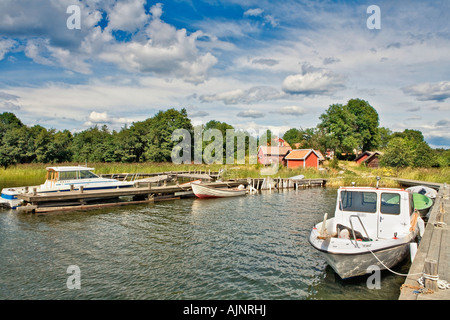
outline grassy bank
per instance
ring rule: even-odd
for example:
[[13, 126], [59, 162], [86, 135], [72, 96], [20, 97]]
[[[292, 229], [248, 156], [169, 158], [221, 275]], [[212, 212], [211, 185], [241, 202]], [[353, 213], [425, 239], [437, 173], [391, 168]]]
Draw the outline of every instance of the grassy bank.
[[[450, 181], [450, 168], [410, 168], [398, 169], [387, 168], [371, 169], [360, 166], [353, 162], [340, 161], [337, 168], [328, 167], [327, 163], [323, 164], [326, 170], [304, 169], [289, 169], [281, 166], [273, 178], [287, 178], [298, 175], [303, 175], [308, 179], [319, 178], [328, 179], [328, 186], [336, 186], [351, 185], [353, 181], [358, 185], [374, 186], [376, 182], [376, 176], [382, 177], [380, 186], [389, 187], [394, 187], [398, 186], [393, 178], [401, 178], [442, 183]], [[263, 165], [221, 165], [217, 164], [209, 165], [189, 165], [185, 164], [177, 165], [170, 163], [89, 163], [88, 166], [94, 167], [97, 174], [121, 173], [152, 173], [168, 171], [188, 171], [199, 170], [206, 171], [211, 170], [212, 172], [224, 169], [223, 178], [227, 179], [246, 178], [254, 178], [267, 177], [262, 173]], [[0, 187], [6, 187], [41, 184], [45, 178], [46, 167], [53, 164], [23, 164], [0, 169]], [[60, 165], [79, 165], [76, 163], [65, 163]]]

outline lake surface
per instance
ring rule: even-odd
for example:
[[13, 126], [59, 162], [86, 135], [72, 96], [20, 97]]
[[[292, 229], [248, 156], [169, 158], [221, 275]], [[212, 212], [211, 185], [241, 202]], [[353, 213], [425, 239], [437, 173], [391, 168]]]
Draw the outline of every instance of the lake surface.
[[[231, 199], [200, 200], [194, 198], [101, 210], [47, 215], [43, 216], [19, 214], [13, 211], [0, 211], [0, 299], [165, 299], [169, 300], [196, 299], [239, 300], [256, 299], [276, 300], [283, 299], [397, 299], [405, 278], [382, 271], [381, 289], [368, 290], [365, 277], [343, 281], [328, 266], [320, 254], [309, 245], [308, 238], [313, 224], [322, 220], [324, 212], [333, 215], [337, 190], [328, 188], [312, 189], [268, 192]], [[80, 268], [81, 289], [67, 289], [68, 269], [72, 264]], [[407, 273], [410, 262], [406, 261], [393, 269], [398, 272]]]

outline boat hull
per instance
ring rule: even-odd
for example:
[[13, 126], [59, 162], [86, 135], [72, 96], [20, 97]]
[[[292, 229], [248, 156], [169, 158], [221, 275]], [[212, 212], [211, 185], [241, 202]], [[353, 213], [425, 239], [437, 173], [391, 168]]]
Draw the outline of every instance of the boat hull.
[[[372, 272], [368, 267], [377, 266], [382, 270], [393, 267], [406, 258], [410, 251], [410, 244], [416, 237], [419, 231], [418, 229], [397, 238], [387, 239], [378, 239], [375, 241], [357, 241], [349, 239], [330, 237], [324, 239], [319, 236], [322, 223], [318, 223], [313, 229], [308, 240], [312, 246], [321, 253], [327, 262], [338, 275], [343, 279], [361, 276]], [[328, 225], [333, 224], [333, 218], [327, 220]]]
[[231, 197], [242, 196], [246, 195], [246, 190], [244, 189], [240, 190], [230, 189], [222, 189], [209, 187], [196, 184], [191, 185], [193, 193], [199, 198], [203, 199], [212, 198], [224, 198]]
[[[338, 275], [343, 279], [345, 279], [364, 275], [371, 272], [369, 268], [375, 265], [379, 267], [382, 270], [393, 267], [405, 259], [409, 253], [409, 243], [401, 244], [401, 245], [374, 252], [373, 253], [367, 250], [365, 253], [353, 254], [337, 254], [321, 251], [322, 254], [327, 262]], [[378, 260], [379, 259], [384, 264], [381, 264]]]

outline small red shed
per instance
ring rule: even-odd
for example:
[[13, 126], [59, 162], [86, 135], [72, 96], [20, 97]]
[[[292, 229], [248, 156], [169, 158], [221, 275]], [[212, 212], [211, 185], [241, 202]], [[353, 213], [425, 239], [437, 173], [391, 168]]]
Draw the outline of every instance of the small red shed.
[[300, 167], [307, 168], [314, 168], [318, 169], [321, 161], [324, 161], [323, 157], [320, 152], [313, 149], [295, 149], [290, 152], [285, 158], [287, 162], [287, 168], [296, 168]]
[[368, 167], [373, 168], [378, 168], [379, 166], [379, 157], [382, 153], [378, 151], [372, 152], [368, 151], [364, 151], [366, 152], [363, 152], [355, 158], [355, 162], [359, 164], [364, 164]]

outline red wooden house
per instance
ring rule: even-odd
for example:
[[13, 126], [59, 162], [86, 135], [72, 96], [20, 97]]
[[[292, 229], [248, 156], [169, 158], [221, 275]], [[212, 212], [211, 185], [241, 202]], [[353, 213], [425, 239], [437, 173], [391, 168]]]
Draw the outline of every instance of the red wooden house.
[[379, 157], [382, 153], [378, 151], [372, 152], [368, 151], [364, 151], [366, 152], [363, 152], [355, 158], [355, 162], [359, 164], [364, 164], [368, 167], [373, 168], [378, 168], [379, 166]]
[[258, 151], [258, 163], [265, 165], [270, 165], [273, 163], [277, 162], [285, 166], [286, 164], [285, 157], [292, 149], [288, 143], [284, 139], [275, 137], [272, 141], [272, 146], [259, 146]]
[[314, 168], [318, 169], [321, 162], [325, 160], [320, 152], [316, 150], [312, 149], [295, 149], [290, 152], [285, 158], [288, 168], [296, 168], [300, 167], [305, 168]]
[[285, 156], [293, 149], [289, 146], [272, 147], [270, 146], [260, 146], [258, 150], [258, 163], [265, 165], [270, 165], [273, 163], [277, 162], [284, 165], [285, 167], [286, 163]]

